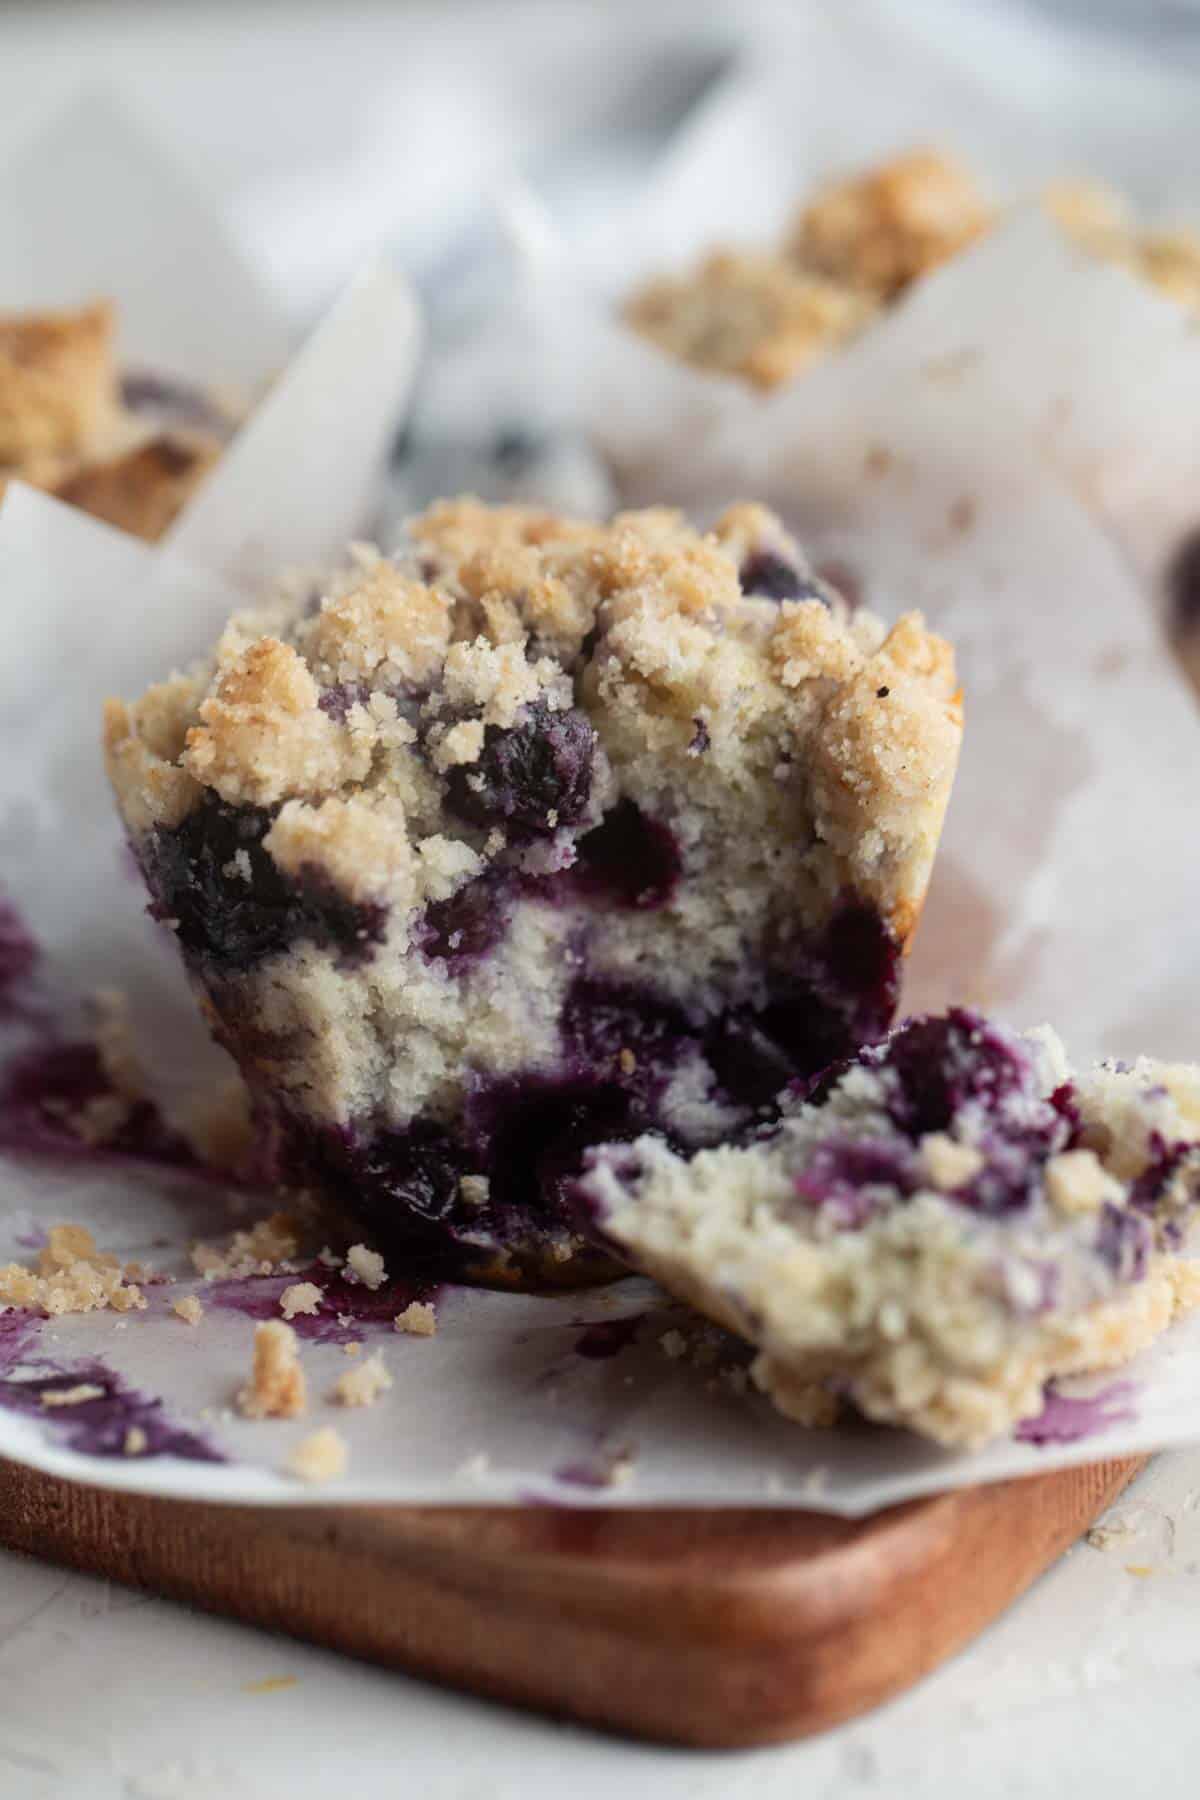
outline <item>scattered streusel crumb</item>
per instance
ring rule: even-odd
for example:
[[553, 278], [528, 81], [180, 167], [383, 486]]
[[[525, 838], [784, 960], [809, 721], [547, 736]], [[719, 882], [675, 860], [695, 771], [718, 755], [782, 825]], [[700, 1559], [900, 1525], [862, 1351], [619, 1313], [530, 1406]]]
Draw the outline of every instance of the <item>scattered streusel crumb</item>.
[[297, 1223], [288, 1213], [277, 1212], [246, 1230], [236, 1230], [224, 1250], [203, 1242], [194, 1245], [190, 1253], [194, 1269], [208, 1280], [233, 1278], [272, 1273], [297, 1254], [299, 1243]]
[[192, 1326], [198, 1325], [204, 1316], [204, 1308], [198, 1297], [194, 1295], [186, 1295], [174, 1301], [172, 1307], [173, 1312], [185, 1322]]
[[290, 1285], [284, 1289], [280, 1297], [280, 1307], [284, 1319], [289, 1320], [300, 1314], [315, 1315], [319, 1310], [323, 1296], [322, 1289], [312, 1282], [299, 1282]]
[[364, 1407], [373, 1405], [394, 1383], [385, 1366], [380, 1352], [376, 1350], [368, 1357], [343, 1373], [334, 1384], [330, 1397], [336, 1403], [349, 1407]]
[[359, 1243], [351, 1246], [347, 1254], [346, 1265], [369, 1290], [374, 1291], [381, 1287], [386, 1279], [386, 1272], [383, 1255]]
[[238, 1392], [237, 1409], [248, 1418], [288, 1418], [303, 1415], [307, 1404], [306, 1378], [299, 1359], [297, 1338], [293, 1328], [280, 1320], [271, 1320], [257, 1325], [254, 1336], [253, 1366], [250, 1383]]
[[43, 1407], [61, 1407], [72, 1406], [105, 1397], [105, 1388], [93, 1383], [82, 1383], [70, 1388], [44, 1390], [40, 1396]]
[[665, 1355], [672, 1360], [680, 1360], [686, 1355], [688, 1348], [688, 1340], [679, 1329], [672, 1328], [661, 1335], [658, 1342]]
[[47, 1245], [40, 1251], [35, 1266], [12, 1263], [0, 1267], [0, 1305], [37, 1310], [51, 1317], [109, 1308], [118, 1312], [145, 1308], [147, 1302], [139, 1287], [127, 1281], [116, 1257], [99, 1251], [90, 1232], [80, 1225], [66, 1224], [50, 1228]]
[[355, 1357], [361, 1354], [363, 1349], [363, 1345], [361, 1341], [357, 1340], [345, 1343], [342, 1347], [344, 1354], [349, 1357]]
[[138, 1456], [143, 1454], [148, 1446], [147, 1434], [141, 1426], [133, 1425], [126, 1430], [123, 1442], [123, 1453], [127, 1456]]
[[287, 1459], [287, 1470], [299, 1479], [314, 1484], [322, 1483], [336, 1478], [344, 1473], [348, 1464], [348, 1447], [339, 1433], [331, 1427], [323, 1427], [301, 1440], [293, 1449]]
[[298, 1686], [298, 1677], [291, 1675], [267, 1677], [244, 1684], [243, 1692], [256, 1695], [273, 1693], [286, 1690]]
[[437, 1321], [434, 1307], [431, 1303], [412, 1302], [394, 1318], [394, 1327], [397, 1331], [410, 1335], [426, 1337], [434, 1335], [437, 1329]]

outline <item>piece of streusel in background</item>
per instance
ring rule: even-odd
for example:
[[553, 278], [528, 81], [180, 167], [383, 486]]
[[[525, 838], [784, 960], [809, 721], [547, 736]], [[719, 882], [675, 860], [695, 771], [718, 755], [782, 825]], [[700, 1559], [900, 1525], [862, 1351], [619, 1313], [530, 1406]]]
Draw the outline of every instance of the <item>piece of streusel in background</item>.
[[1200, 1299], [1200, 1267], [1180, 1255], [1200, 1199], [1200, 1068], [1141, 1061], [1072, 1074], [1059, 1039], [1047, 1028], [1019, 1036], [964, 1009], [906, 1022], [885, 1042], [820, 1078], [807, 1099], [790, 1098], [779, 1121], [740, 1146], [707, 1148], [689, 1157], [655, 1136], [595, 1152], [580, 1190], [599, 1227], [634, 1265], [758, 1348], [753, 1376], [782, 1411], [807, 1423], [828, 1423], [840, 1395], [871, 1419], [914, 1429], [946, 1445], [976, 1447], [1040, 1411], [1047, 1380], [1122, 1363], [1157, 1337], [1179, 1311]]
[[0, 493], [7, 478], [23, 479], [111, 524], [151, 541], [162, 536], [214, 463], [241, 418], [238, 405], [179, 381], [118, 370], [115, 347], [116, 317], [109, 303], [97, 302], [73, 311], [0, 315]]
[[969, 171], [947, 153], [917, 148], [859, 174], [829, 184], [803, 205], [785, 246], [800, 267], [887, 301], [896, 298], [907, 286], [961, 252], [985, 234], [995, 222], [995, 215]]
[[237, 1058], [279, 1177], [328, 1196], [378, 1243], [482, 1278], [576, 1283], [611, 1273], [613, 1262], [578, 1236], [566, 1191], [589, 1145], [655, 1131], [684, 1154], [769, 1118], [780, 1090], [885, 1033], [895, 1010], [899, 965], [921, 910], [960, 745], [961, 715], [950, 649], [910, 613], [889, 630], [818, 582], [778, 520], [757, 506], [734, 507], [707, 537], [665, 510], [623, 515], [604, 526], [466, 500], [440, 504], [416, 520], [396, 557], [364, 552], [331, 579], [230, 622], [211, 662], [107, 710], [107, 761], [120, 808], [159, 917], [174, 934], [216, 1036]]
[[877, 309], [872, 296], [799, 268], [785, 256], [766, 252], [719, 250], [706, 256], [693, 273], [655, 278], [637, 290], [624, 307], [625, 322], [672, 355], [701, 369], [742, 377], [758, 388], [770, 389], [797, 376], [861, 329]]

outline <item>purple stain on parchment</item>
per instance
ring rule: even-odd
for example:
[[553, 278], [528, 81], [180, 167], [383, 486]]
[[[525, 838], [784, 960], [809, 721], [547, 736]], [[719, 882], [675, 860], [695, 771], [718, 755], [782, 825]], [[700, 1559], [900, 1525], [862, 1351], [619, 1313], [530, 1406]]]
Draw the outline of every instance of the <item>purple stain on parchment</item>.
[[1129, 1403], [1139, 1390], [1136, 1382], [1119, 1380], [1091, 1396], [1073, 1397], [1059, 1393], [1052, 1382], [1046, 1387], [1042, 1412], [1019, 1423], [1013, 1434], [1017, 1440], [1038, 1445], [1074, 1443], [1119, 1423], [1134, 1419], [1137, 1413]]
[[576, 1341], [574, 1348], [576, 1354], [587, 1359], [598, 1360], [614, 1357], [636, 1341], [637, 1333], [646, 1316], [646, 1314], [589, 1324]]
[[553, 1471], [553, 1478], [562, 1485], [595, 1491], [611, 1489], [620, 1483], [618, 1471], [630, 1463], [630, 1454], [626, 1448], [598, 1449], [592, 1457], [574, 1459], [558, 1466]]
[[37, 992], [35, 978], [41, 955], [37, 942], [16, 907], [0, 893], [0, 1025], [32, 1024], [40, 1022], [45, 1004]]
[[311, 1282], [322, 1290], [321, 1306], [316, 1314], [298, 1313], [288, 1321], [300, 1338], [317, 1343], [339, 1345], [356, 1340], [365, 1328], [380, 1327], [392, 1330], [395, 1317], [413, 1303], [436, 1304], [444, 1289], [432, 1281], [401, 1277], [386, 1280], [377, 1290], [345, 1278], [341, 1271], [328, 1268], [318, 1261], [286, 1274], [237, 1277], [205, 1283], [197, 1291], [205, 1305], [261, 1321], [282, 1318], [279, 1301], [285, 1289], [297, 1283]]
[[26, 1357], [37, 1339], [44, 1321], [40, 1315], [14, 1308], [0, 1313], [0, 1374], [9, 1371]]
[[[99, 1457], [134, 1457], [143, 1460], [167, 1455], [194, 1461], [223, 1462], [226, 1458], [199, 1434], [175, 1423], [165, 1413], [162, 1400], [133, 1389], [99, 1360], [64, 1366], [39, 1359], [31, 1363], [19, 1351], [10, 1358], [5, 1344], [0, 1350], [7, 1371], [0, 1378], [0, 1408], [38, 1421], [49, 1430], [51, 1437], [75, 1453]], [[55, 1405], [51, 1396], [79, 1388], [99, 1390], [77, 1401]], [[0, 1325], [14, 1315], [5, 1314]], [[11, 1372], [20, 1365], [21, 1375]]]
[[[202, 1167], [185, 1141], [168, 1127], [151, 1100], [124, 1101], [113, 1087], [94, 1045], [84, 1042], [49, 1041], [24, 1050], [12, 1057], [0, 1073], [0, 1151], [66, 1160], [107, 1160], [118, 1157], [202, 1172]], [[89, 1110], [112, 1101], [120, 1102], [120, 1115], [97, 1143], [85, 1135]]]

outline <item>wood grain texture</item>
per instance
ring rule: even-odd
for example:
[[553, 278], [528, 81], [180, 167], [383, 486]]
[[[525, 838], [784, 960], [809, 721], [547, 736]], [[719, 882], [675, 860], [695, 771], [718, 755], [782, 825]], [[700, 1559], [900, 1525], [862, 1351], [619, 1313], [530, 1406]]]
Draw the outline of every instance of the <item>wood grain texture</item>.
[[857, 1523], [809, 1513], [758, 1511], [572, 1511], [557, 1509], [254, 1508], [168, 1501], [84, 1488], [0, 1461], [0, 1540], [4, 1545], [455, 1686], [638, 1736], [694, 1746], [729, 1747], [776, 1742], [822, 1730], [899, 1692], [961, 1647], [1029, 1585], [1092, 1521], [1144, 1465], [1144, 1458], [1102, 1464], [917, 1501]]

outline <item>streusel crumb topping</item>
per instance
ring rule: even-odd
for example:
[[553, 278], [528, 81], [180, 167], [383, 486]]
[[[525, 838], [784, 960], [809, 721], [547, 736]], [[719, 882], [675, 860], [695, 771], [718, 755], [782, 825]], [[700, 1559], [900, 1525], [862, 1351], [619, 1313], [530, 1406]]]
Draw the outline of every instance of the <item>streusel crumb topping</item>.
[[31, 1266], [14, 1262], [0, 1268], [0, 1305], [35, 1310], [51, 1317], [107, 1309], [122, 1313], [146, 1308], [146, 1300], [139, 1286], [129, 1279], [117, 1256], [99, 1251], [91, 1233], [82, 1225], [66, 1224], [50, 1227], [46, 1243]]
[[281, 1320], [270, 1320], [255, 1326], [252, 1369], [249, 1382], [237, 1395], [238, 1410], [246, 1417], [254, 1419], [298, 1417], [305, 1412], [307, 1405], [307, 1383], [299, 1355], [298, 1339], [292, 1327]]

